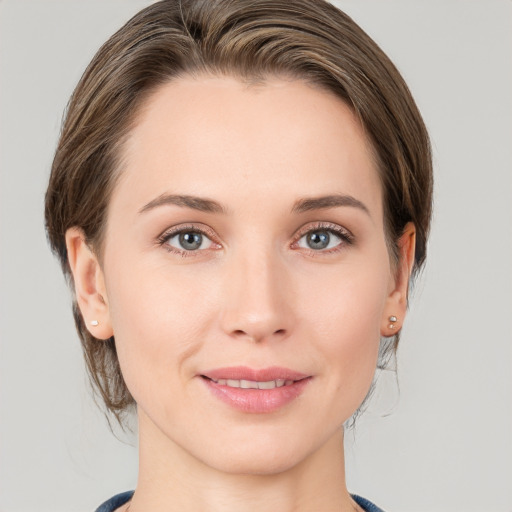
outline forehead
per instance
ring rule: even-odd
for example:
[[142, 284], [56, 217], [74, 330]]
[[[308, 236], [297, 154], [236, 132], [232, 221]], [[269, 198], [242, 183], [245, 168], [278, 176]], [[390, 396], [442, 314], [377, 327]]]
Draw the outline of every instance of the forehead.
[[114, 193], [113, 201], [127, 193], [132, 204], [141, 206], [161, 193], [179, 193], [212, 197], [233, 207], [246, 205], [252, 201], [272, 199], [286, 204], [297, 196], [312, 196], [333, 193], [351, 194], [369, 204], [370, 209], [381, 210], [380, 184], [370, 145], [356, 116], [346, 104], [332, 93], [301, 81], [274, 78], [257, 85], [247, 85], [233, 78], [204, 76], [179, 78], [162, 86], [148, 98], [140, 110], [135, 124], [123, 149], [123, 168], [120, 182]]

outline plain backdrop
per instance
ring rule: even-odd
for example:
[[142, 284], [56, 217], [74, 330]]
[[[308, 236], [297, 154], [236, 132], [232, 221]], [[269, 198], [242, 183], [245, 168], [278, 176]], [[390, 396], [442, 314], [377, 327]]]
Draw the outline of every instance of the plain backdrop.
[[[512, 200], [512, 2], [508, 0], [347, 0], [336, 2], [369, 32], [397, 64], [410, 86], [432, 135], [435, 163], [435, 213], [427, 268], [415, 291], [403, 334], [398, 363], [399, 390], [392, 373], [383, 373], [370, 408], [346, 438], [348, 489], [368, 497], [390, 512], [512, 512]], [[43, 198], [63, 110], [77, 79], [102, 42], [149, 1], [140, 0], [0, 0], [0, 113], [1, 117], [0, 248], [0, 512], [73, 512], [94, 510], [102, 500], [136, 485], [136, 437], [119, 433], [114, 437], [90, 396], [70, 308], [69, 296], [58, 265], [48, 250], [43, 227]]]

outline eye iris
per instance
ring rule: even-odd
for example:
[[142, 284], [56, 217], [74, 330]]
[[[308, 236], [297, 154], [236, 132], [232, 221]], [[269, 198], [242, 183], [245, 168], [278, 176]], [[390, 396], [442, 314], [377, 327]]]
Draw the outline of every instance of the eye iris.
[[201, 246], [202, 242], [202, 234], [197, 232], [187, 232], [179, 234], [179, 242], [182, 247], [187, 250], [193, 250], [197, 249]]
[[322, 249], [326, 248], [329, 244], [330, 240], [330, 234], [326, 231], [315, 231], [307, 235], [307, 242], [310, 248], [318, 250], [318, 249]]

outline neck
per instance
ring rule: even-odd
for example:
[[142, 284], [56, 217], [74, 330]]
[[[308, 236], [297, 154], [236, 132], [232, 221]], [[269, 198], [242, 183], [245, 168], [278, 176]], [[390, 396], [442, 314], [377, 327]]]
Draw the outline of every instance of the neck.
[[323, 445], [294, 467], [272, 474], [237, 474], [225, 472], [208, 466], [171, 441], [146, 418], [142, 414], [139, 418], [140, 443], [139, 476], [136, 491], [129, 508], [130, 512], [152, 511], [161, 512], [172, 510], [188, 511], [207, 510], [211, 512], [237, 512], [241, 510], [249, 512], [268, 510], [275, 512], [309, 512], [321, 510], [331, 510], [351, 512], [358, 509], [348, 493], [345, 483], [343, 440], [343, 429], [339, 430]]

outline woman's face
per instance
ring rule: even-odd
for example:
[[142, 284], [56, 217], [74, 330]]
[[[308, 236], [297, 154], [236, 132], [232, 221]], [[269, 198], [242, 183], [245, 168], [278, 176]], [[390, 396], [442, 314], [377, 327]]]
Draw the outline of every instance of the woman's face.
[[390, 264], [384, 232], [382, 192], [376, 167], [362, 129], [351, 110], [334, 95], [299, 81], [269, 80], [263, 84], [247, 86], [232, 78], [181, 78], [160, 88], [146, 103], [123, 151], [122, 173], [109, 205], [102, 269], [98, 283], [106, 304], [100, 327], [112, 329], [124, 378], [139, 408], [141, 443], [148, 437], [162, 454], [171, 449], [222, 471], [252, 473], [281, 471], [309, 458], [334, 438], [367, 394], [376, 365], [380, 335], [390, 335], [388, 316], [396, 314], [404, 301]]

